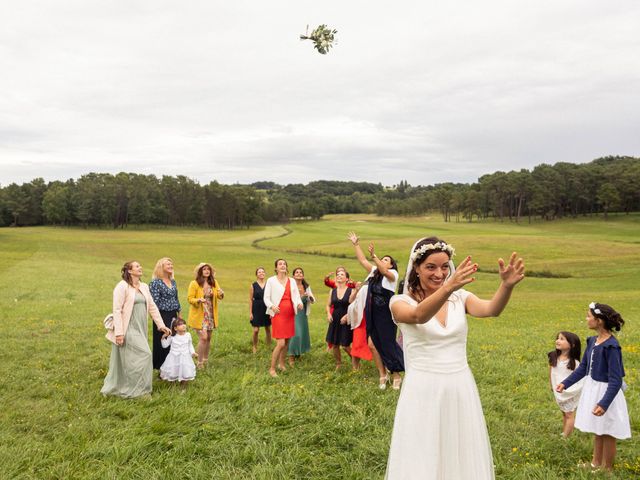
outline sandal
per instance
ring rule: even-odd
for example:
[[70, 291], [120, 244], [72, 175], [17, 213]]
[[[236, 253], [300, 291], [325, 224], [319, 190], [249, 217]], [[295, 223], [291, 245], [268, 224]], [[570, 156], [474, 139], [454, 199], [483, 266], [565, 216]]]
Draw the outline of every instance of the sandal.
[[591, 462], [581, 462], [576, 465], [580, 469], [584, 469], [593, 471], [597, 471], [601, 467], [595, 465]]
[[400, 390], [402, 382], [402, 378], [401, 377], [397, 377], [393, 379], [392, 384], [392, 388], [395, 390]]
[[378, 386], [380, 390], [385, 390], [389, 381], [389, 376], [387, 375], [383, 377], [379, 377], [379, 386]]

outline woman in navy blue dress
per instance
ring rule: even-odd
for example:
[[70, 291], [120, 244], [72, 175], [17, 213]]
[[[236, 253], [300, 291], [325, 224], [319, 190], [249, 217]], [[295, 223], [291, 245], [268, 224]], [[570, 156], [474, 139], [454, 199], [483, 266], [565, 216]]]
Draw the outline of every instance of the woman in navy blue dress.
[[[351, 345], [353, 336], [351, 327], [347, 321], [347, 312], [349, 304], [355, 299], [357, 290], [346, 286], [347, 273], [344, 267], [337, 267], [336, 272], [335, 281], [336, 287], [332, 289], [329, 295], [326, 307], [327, 315], [327, 320], [329, 324], [326, 337], [326, 342], [332, 350], [336, 365], [336, 369], [340, 368], [342, 363], [340, 348], [342, 347], [347, 354], [351, 356]], [[354, 362], [353, 367], [358, 367]]]
[[268, 347], [271, 347], [271, 318], [267, 312], [266, 306], [264, 302], [264, 289], [266, 282], [265, 278], [266, 272], [263, 267], [258, 267], [255, 272], [256, 276], [256, 280], [250, 288], [249, 296], [250, 318], [250, 322], [253, 328], [252, 345], [253, 353], [257, 352], [259, 330], [262, 326], [265, 330], [265, 340]]

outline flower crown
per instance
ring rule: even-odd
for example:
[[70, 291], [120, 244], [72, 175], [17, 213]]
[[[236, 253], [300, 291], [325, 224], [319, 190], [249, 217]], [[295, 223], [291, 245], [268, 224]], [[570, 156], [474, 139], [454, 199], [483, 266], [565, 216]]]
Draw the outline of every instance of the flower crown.
[[410, 261], [414, 262], [423, 256], [427, 252], [432, 250], [436, 250], [446, 252], [451, 259], [455, 254], [455, 249], [451, 246], [445, 243], [446, 242], [438, 241], [440, 242], [424, 244], [413, 252], [410, 257]]
[[602, 313], [600, 309], [596, 308], [596, 304], [595, 302], [591, 302], [589, 305], [589, 309], [595, 313], [597, 315], [602, 315]]

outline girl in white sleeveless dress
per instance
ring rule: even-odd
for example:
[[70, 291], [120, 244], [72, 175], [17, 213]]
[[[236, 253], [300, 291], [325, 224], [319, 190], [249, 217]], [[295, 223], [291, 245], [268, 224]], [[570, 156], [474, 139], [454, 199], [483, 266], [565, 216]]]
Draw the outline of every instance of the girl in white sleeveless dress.
[[562, 437], [567, 438], [574, 430], [576, 408], [581, 394], [584, 381], [582, 380], [563, 392], [556, 392], [555, 388], [559, 383], [570, 375], [580, 363], [581, 345], [580, 339], [575, 333], [563, 331], [558, 333], [555, 343], [555, 350], [548, 353], [550, 380], [553, 393], [557, 404], [563, 414], [563, 422]]

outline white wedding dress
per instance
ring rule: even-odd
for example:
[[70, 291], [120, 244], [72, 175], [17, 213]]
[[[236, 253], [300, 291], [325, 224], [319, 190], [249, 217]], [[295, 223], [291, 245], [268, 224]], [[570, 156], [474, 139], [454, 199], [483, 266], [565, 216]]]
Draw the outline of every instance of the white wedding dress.
[[[494, 479], [494, 468], [490, 443], [478, 392], [472, 373], [467, 363], [466, 346], [468, 328], [465, 309], [465, 302], [470, 292], [459, 290], [449, 297], [446, 326], [442, 326], [435, 317], [424, 324], [398, 324], [402, 334], [406, 373], [397, 406], [385, 479], [394, 480], [426, 479], [433, 480], [477, 480]], [[414, 306], [418, 303], [407, 295], [395, 295], [390, 302], [403, 301]]]

